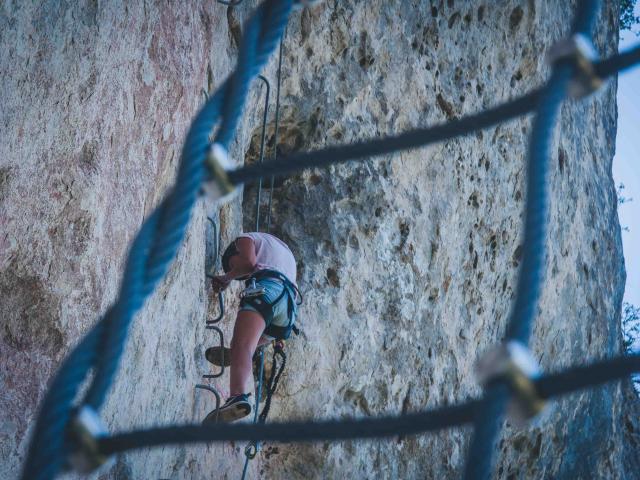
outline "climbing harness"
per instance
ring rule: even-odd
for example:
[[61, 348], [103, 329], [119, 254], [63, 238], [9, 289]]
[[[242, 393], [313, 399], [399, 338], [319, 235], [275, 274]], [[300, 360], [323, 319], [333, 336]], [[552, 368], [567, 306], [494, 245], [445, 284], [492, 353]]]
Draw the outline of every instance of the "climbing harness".
[[[173, 444], [245, 439], [259, 445], [260, 441], [299, 441], [389, 437], [419, 433], [475, 422], [465, 470], [466, 479], [489, 479], [503, 412], [513, 395], [522, 397], [529, 404], [622, 378], [640, 370], [640, 355], [621, 356], [571, 368], [555, 374], [536, 375], [508, 351], [500, 354], [497, 361], [507, 367], [491, 369], [482, 398], [457, 405], [398, 416], [354, 420], [245, 425], [218, 425], [214, 428], [195, 425], [160, 427], [108, 435], [95, 419], [112, 383], [132, 318], [165, 274], [184, 237], [190, 214], [203, 182], [210, 182], [215, 201], [237, 190], [241, 182], [383, 154], [455, 138], [535, 110], [537, 114], [533, 126], [528, 159], [524, 247], [515, 303], [510, 317], [506, 336], [507, 342], [517, 342], [526, 350], [541, 289], [546, 232], [548, 195], [546, 184], [551, 133], [565, 92], [581, 73], [580, 62], [592, 63], [592, 72], [585, 75], [605, 78], [640, 62], [640, 46], [595, 63], [582, 53], [580, 61], [554, 61], [550, 78], [544, 87], [495, 108], [442, 125], [410, 131], [400, 135], [284, 157], [261, 165], [250, 165], [233, 170], [226, 151], [239, 120], [251, 80], [255, 78], [282, 37], [290, 11], [296, 2], [289, 0], [265, 0], [245, 26], [236, 69], [209, 100], [195, 118], [186, 137], [175, 185], [153, 213], [146, 218], [130, 248], [118, 298], [105, 314], [65, 358], [43, 397], [21, 476], [25, 480], [45, 480], [53, 478], [71, 457], [76, 465], [103, 465], [113, 454], [137, 448]], [[581, 0], [570, 34], [589, 37], [597, 0]], [[212, 145], [208, 136], [218, 126]], [[518, 387], [516, 378], [524, 379], [525, 387]], [[593, 78], [585, 90], [595, 88]]]
[[[279, 340], [284, 340], [288, 339], [293, 329], [296, 306], [301, 304], [301, 296], [298, 289], [286, 276], [279, 272], [274, 270], [261, 270], [253, 274], [246, 282], [246, 287], [241, 296], [241, 307], [248, 305], [258, 311], [264, 319], [267, 326], [264, 331], [264, 334]], [[274, 300], [270, 302], [265, 298], [265, 289], [262, 287], [256, 287], [256, 282], [263, 279], [273, 279], [282, 283], [283, 289], [279, 296]], [[283, 326], [273, 325], [274, 309], [285, 296], [287, 300], [287, 313], [289, 321], [288, 326]], [[298, 298], [299, 304], [295, 299]]]

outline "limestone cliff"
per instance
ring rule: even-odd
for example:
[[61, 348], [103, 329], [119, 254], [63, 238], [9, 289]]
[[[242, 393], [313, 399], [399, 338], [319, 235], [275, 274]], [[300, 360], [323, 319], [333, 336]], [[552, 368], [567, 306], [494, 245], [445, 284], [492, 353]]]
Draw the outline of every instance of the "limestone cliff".
[[[143, 221], [171, 184], [187, 127], [203, 101], [202, 89], [216, 88], [233, 68], [241, 24], [257, 2], [248, 0], [232, 10], [211, 1], [186, 5], [160, 2], [44, 2], [40, 6], [0, 3], [0, 130], [0, 235], [1, 477], [17, 477], [39, 400], [58, 362], [115, 298], [128, 244]], [[503, 336], [520, 263], [525, 157], [531, 122], [529, 117], [432, 147], [303, 174], [275, 183], [273, 231], [291, 246], [299, 261], [299, 282], [307, 299], [300, 313], [303, 335], [288, 343], [290, 362], [271, 414], [275, 420], [396, 414], [455, 403], [481, 393], [472, 373], [476, 359]], [[543, 54], [552, 42], [567, 33], [575, 2], [504, 0], [498, 1], [326, 1], [292, 16], [284, 44], [280, 152], [287, 153], [395, 133], [476, 112], [529, 91], [548, 78]], [[534, 332], [533, 351], [546, 371], [621, 352], [619, 317], [625, 276], [611, 167], [616, 133], [615, 79], [587, 100], [565, 103], [555, 134], [550, 184], [552, 194], [546, 281]], [[209, 369], [202, 352], [214, 341], [203, 325], [216, 306], [204, 273], [214, 263], [209, 215], [222, 225], [223, 243], [253, 225], [255, 186], [247, 185], [244, 197], [218, 210], [204, 199], [196, 206], [185, 241], [165, 280], [135, 320], [121, 367], [103, 415], [111, 430], [199, 420], [214, 406], [211, 396], [192, 388]], [[495, 478], [640, 478], [637, 403], [623, 383], [552, 401], [544, 414], [523, 430], [507, 427], [500, 443]], [[415, 437], [307, 445], [268, 445], [251, 467], [251, 478], [446, 478], [459, 476], [469, 440], [469, 428]], [[157, 449], [128, 453], [99, 478], [239, 478], [244, 443]], [[264, 91], [255, 83], [231, 153], [237, 163], [256, 161]], [[602, 56], [615, 52], [617, 41], [617, 3], [608, 1], [598, 17], [595, 41]], [[236, 299], [229, 295], [224, 330], [229, 341]], [[277, 59], [273, 58], [264, 73], [275, 87]], [[269, 118], [269, 152], [273, 152], [273, 102]], [[224, 392], [226, 377], [216, 383]]]

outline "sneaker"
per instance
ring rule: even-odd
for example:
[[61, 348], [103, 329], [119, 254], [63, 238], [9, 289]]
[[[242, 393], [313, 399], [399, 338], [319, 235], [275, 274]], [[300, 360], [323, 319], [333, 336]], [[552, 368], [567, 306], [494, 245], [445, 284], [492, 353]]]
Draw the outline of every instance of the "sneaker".
[[249, 402], [249, 394], [241, 394], [228, 398], [224, 405], [208, 414], [203, 421], [204, 425], [210, 424], [231, 422], [245, 417], [251, 413], [252, 408]]
[[217, 346], [206, 349], [205, 353], [205, 357], [208, 361], [214, 365], [227, 367], [231, 365], [231, 349], [229, 348]]

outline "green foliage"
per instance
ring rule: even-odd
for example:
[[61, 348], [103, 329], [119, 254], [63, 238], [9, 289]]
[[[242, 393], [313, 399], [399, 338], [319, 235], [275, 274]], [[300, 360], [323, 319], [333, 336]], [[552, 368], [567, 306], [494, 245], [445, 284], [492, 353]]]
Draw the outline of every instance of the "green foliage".
[[634, 8], [637, 0], [620, 0], [620, 30], [631, 30], [633, 26], [640, 23], [640, 17], [634, 14]]
[[633, 346], [636, 341], [640, 340], [640, 307], [637, 307], [632, 304], [625, 302], [623, 304], [622, 319], [623, 341], [625, 352], [629, 353], [633, 350]]
[[[622, 182], [616, 187], [617, 191], [618, 207], [626, 203], [633, 201], [633, 197], [625, 197], [623, 193], [625, 186]], [[621, 224], [621, 230], [626, 232], [630, 232], [630, 230], [628, 226], [622, 226]]]
[[623, 193], [626, 186], [622, 183], [618, 183], [620, 184], [616, 187], [617, 191], [618, 203], [620, 205], [633, 201], [633, 197], [625, 197]]
[[[635, 354], [640, 353], [639, 349], [637, 345], [640, 341], [640, 308], [623, 301], [622, 320], [623, 342], [625, 353], [630, 354]], [[632, 375], [632, 381], [637, 392], [640, 394], [640, 375]]]

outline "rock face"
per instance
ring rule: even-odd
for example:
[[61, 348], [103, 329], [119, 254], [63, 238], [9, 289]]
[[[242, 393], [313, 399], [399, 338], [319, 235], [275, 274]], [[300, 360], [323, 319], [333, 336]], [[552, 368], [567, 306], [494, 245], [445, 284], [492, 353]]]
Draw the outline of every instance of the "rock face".
[[[203, 101], [202, 89], [218, 87], [234, 66], [241, 23], [256, 4], [252, 0], [230, 9], [211, 1], [185, 7], [157, 2], [90, 2], [48, 2], [38, 7], [5, 2], [0, 8], [1, 67], [0, 236], [1, 478], [17, 478], [36, 410], [47, 383], [62, 357], [116, 297], [128, 243], [172, 183], [186, 129]], [[520, 264], [525, 161], [531, 120], [529, 116], [437, 146], [301, 174], [275, 183], [272, 230], [289, 244], [299, 260], [299, 282], [307, 299], [301, 311], [302, 336], [288, 343], [289, 364], [270, 416], [278, 420], [398, 414], [455, 403], [480, 394], [472, 369], [478, 357], [503, 337]], [[543, 54], [553, 41], [567, 34], [574, 5], [553, 1], [447, 2], [361, 1], [328, 2], [292, 15], [284, 45], [279, 151], [284, 153], [392, 134], [476, 112], [536, 88], [549, 76]], [[565, 102], [554, 137], [546, 278], [531, 348], [546, 371], [621, 353], [619, 317], [625, 276], [611, 167], [616, 129], [615, 80], [583, 102]], [[198, 422], [213, 406], [212, 396], [192, 388], [209, 369], [202, 352], [217, 340], [203, 327], [217, 307], [204, 275], [214, 264], [213, 232], [207, 215], [221, 225], [223, 244], [242, 230], [253, 230], [256, 186], [247, 184], [244, 197], [218, 209], [203, 198], [195, 208], [185, 242], [164, 281], [134, 321], [119, 374], [102, 415], [112, 432], [159, 424]], [[545, 413], [522, 430], [507, 426], [500, 443], [495, 478], [639, 478], [638, 403], [625, 382], [551, 401]], [[250, 467], [250, 478], [448, 478], [460, 476], [471, 430], [453, 429], [422, 436], [370, 441], [299, 445], [268, 445]], [[99, 478], [237, 478], [243, 465], [243, 443], [144, 450], [123, 455]], [[264, 92], [256, 81], [231, 153], [235, 161], [256, 162]], [[615, 2], [606, 2], [598, 18], [594, 43], [603, 56], [616, 51], [618, 14]], [[225, 340], [231, 339], [237, 286], [226, 299]], [[264, 73], [270, 80], [274, 99], [277, 59], [273, 57]], [[270, 103], [268, 153], [273, 152], [274, 102]], [[227, 376], [212, 382], [226, 392]]]

